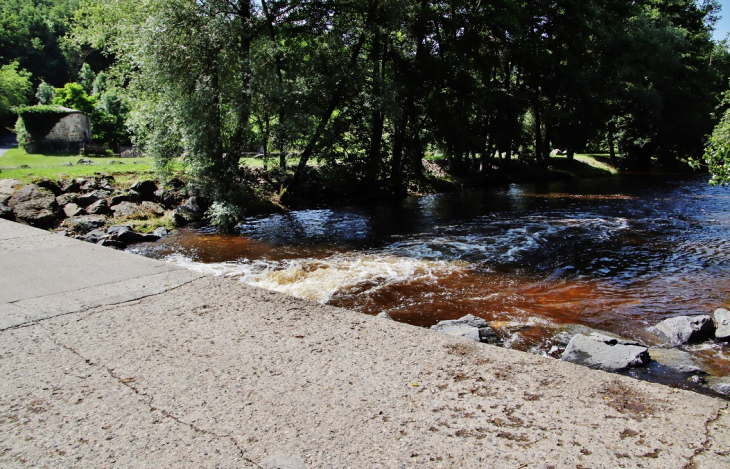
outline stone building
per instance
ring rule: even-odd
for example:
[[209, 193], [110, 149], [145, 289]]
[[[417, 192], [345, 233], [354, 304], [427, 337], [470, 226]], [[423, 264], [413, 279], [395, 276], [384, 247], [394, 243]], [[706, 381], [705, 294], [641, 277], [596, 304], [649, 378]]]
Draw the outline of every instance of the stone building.
[[78, 152], [83, 145], [91, 142], [91, 120], [89, 116], [80, 111], [68, 108], [59, 108], [63, 111], [68, 113], [64, 117], [60, 118], [47, 135], [43, 138], [41, 142], [35, 142], [31, 143], [32, 148], [28, 148], [28, 151], [32, 153], [36, 151], [65, 152]]

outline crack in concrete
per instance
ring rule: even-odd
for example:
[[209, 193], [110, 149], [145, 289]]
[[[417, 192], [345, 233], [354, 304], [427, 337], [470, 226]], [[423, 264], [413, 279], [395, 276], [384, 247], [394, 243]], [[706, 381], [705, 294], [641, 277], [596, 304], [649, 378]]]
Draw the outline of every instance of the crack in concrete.
[[[57, 318], [77, 314], [85, 313], [93, 310], [123, 305], [149, 298], [165, 294], [205, 278], [205, 274], [161, 291], [147, 294], [131, 299], [120, 300], [116, 302], [107, 303], [103, 304], [89, 305], [77, 310], [56, 314], [48, 317], [31, 320], [24, 323], [11, 326], [4, 328], [0, 328], [0, 332], [18, 329], [30, 326], [40, 325], [46, 321]], [[12, 305], [28, 300], [17, 300], [6, 304]], [[42, 298], [41, 296], [33, 299]]]
[[687, 463], [683, 467], [683, 469], [692, 469], [696, 468], [695, 462], [695, 458], [704, 453], [706, 453], [711, 442], [711, 434], [710, 425], [719, 420], [723, 413], [727, 411], [730, 406], [730, 404], [726, 403], [718, 409], [714, 416], [707, 420], [704, 425], [705, 432], [704, 441], [701, 447], [695, 450], [694, 454], [689, 459]]
[[191, 423], [186, 422], [181, 418], [162, 408], [153, 405], [154, 400], [154, 396], [141, 391], [134, 386], [132, 381], [127, 378], [123, 378], [117, 375], [112, 369], [105, 365], [95, 362], [91, 359], [87, 358], [75, 349], [57, 340], [52, 331], [39, 324], [41, 328], [45, 330], [49, 339], [58, 346], [72, 353], [81, 359], [90, 367], [103, 369], [112, 378], [118, 383], [126, 387], [139, 397], [141, 402], [148, 406], [150, 411], [157, 412], [179, 424], [187, 427], [198, 433], [211, 436], [219, 440], [226, 439], [230, 441], [238, 451], [241, 459], [259, 469], [264, 469], [260, 465], [245, 456], [245, 452], [236, 439], [230, 435], [221, 435], [209, 430], [201, 428]]

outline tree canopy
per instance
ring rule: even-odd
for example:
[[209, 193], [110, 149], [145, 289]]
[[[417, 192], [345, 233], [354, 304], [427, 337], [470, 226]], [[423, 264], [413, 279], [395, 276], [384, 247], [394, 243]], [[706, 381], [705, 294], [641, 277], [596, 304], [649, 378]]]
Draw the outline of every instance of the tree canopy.
[[[570, 158], [575, 151], [604, 150], [623, 166], [641, 168], [700, 156], [717, 119], [716, 108], [730, 78], [730, 55], [726, 44], [713, 42], [711, 34], [720, 9], [716, 0], [515, 0], [475, 1], [453, 0], [81, 0], [75, 16], [63, 25], [73, 30], [73, 42], [58, 38], [39, 50], [104, 51], [106, 63], [76, 68], [78, 81], [87, 93], [97, 93], [97, 86], [124, 98], [133, 138], [162, 164], [182, 155], [219, 201], [234, 207], [244, 195], [239, 158], [247, 152], [279, 153], [279, 167], [286, 169], [288, 154], [300, 157], [285, 185], [294, 190], [305, 175], [309, 160], [318, 159], [342, 184], [363, 187], [372, 192], [403, 193], [421, 175], [423, 154], [432, 149], [445, 154], [452, 171], [483, 171], [506, 167], [516, 160], [547, 168], [552, 148], [564, 149]], [[74, 1], [9, 0], [3, 10], [6, 19], [33, 3], [49, 18], [62, 17]], [[15, 39], [0, 39], [18, 50], [33, 34], [30, 19], [14, 19]], [[49, 73], [31, 69], [33, 53], [25, 50], [22, 61], [33, 76], [54, 83]]]

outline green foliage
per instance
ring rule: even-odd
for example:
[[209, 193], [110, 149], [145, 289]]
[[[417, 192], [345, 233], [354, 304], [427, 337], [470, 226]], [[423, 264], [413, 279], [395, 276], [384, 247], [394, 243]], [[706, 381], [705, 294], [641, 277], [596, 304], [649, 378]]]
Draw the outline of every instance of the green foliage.
[[56, 96], [53, 101], [53, 105], [61, 106], [81, 111], [87, 114], [91, 115], [97, 102], [97, 98], [94, 96], [89, 96], [81, 84], [77, 83], [68, 83], [62, 88], [56, 89]]
[[93, 94], [94, 84], [95, 79], [96, 75], [93, 71], [88, 63], [84, 63], [79, 73], [79, 83], [83, 88], [86, 93], [90, 95]]
[[18, 70], [18, 62], [14, 62], [0, 67], [0, 123], [7, 124], [8, 120], [15, 114], [13, 108], [27, 104], [29, 101], [32, 88], [29, 72], [22, 70]]
[[[724, 113], [722, 118], [714, 130], [710, 138], [704, 154], [703, 159], [709, 170], [711, 177], [710, 184], [715, 185], [726, 185], [730, 183], [730, 109]], [[693, 165], [698, 168], [699, 164], [696, 160]]]
[[43, 105], [49, 105], [53, 104], [53, 101], [56, 96], [56, 92], [54, 87], [42, 80], [38, 87], [35, 95], [38, 100], [38, 104]]
[[[316, 160], [345, 187], [364, 187], [375, 196], [382, 191], [401, 192], [423, 178], [422, 157], [429, 146], [443, 150], [454, 173], [508, 166], [514, 157], [547, 168], [551, 148], [567, 149], [570, 160], [575, 152], [616, 142], [625, 165], [647, 166], [656, 161], [667, 164], [701, 152], [703, 136], [711, 131], [717, 96], [730, 75], [730, 53], [711, 41], [711, 28], [719, 6], [713, 1], [498, 0], [493, 2], [392, 0], [312, 1], [247, 0], [86, 0], [76, 20], [75, 41], [79, 47], [103, 48], [116, 65], [94, 79], [91, 90], [98, 99], [95, 134], [112, 141], [125, 119], [134, 137], [162, 168], [181, 156], [217, 203], [211, 221], [229, 226], [247, 199], [247, 176], [238, 163], [245, 152], [279, 153], [279, 167], [286, 169], [289, 154], [300, 156], [286, 193], [293, 194], [310, 161]], [[93, 72], [89, 66], [81, 72], [87, 89]]]
[[0, 4], [0, 65], [6, 65], [18, 61], [20, 67], [30, 72], [36, 81], [35, 86], [42, 80], [58, 86], [70, 80], [73, 64], [77, 57], [77, 52], [68, 42], [63, 39], [70, 30], [70, 21], [79, 5], [79, 0], [3, 0]]

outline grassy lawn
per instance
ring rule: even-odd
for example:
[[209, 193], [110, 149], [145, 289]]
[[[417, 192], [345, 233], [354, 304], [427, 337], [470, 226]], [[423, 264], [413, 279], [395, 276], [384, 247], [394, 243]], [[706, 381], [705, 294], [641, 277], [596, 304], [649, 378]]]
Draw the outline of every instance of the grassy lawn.
[[[153, 160], [149, 158], [137, 158], [89, 157], [79, 155], [59, 154], [29, 154], [19, 147], [10, 150], [0, 158], [0, 179], [18, 179], [24, 182], [30, 182], [33, 177], [45, 177], [56, 181], [61, 174], [72, 177], [86, 177], [98, 172], [114, 175], [116, 179], [137, 179], [137, 176], [152, 174], [154, 170]], [[77, 165], [80, 158], [91, 160], [94, 165]], [[71, 163], [72, 166], [62, 164], [66, 162]], [[28, 168], [19, 168], [19, 166], [28, 166]], [[112, 161], [118, 162], [112, 165]]]

